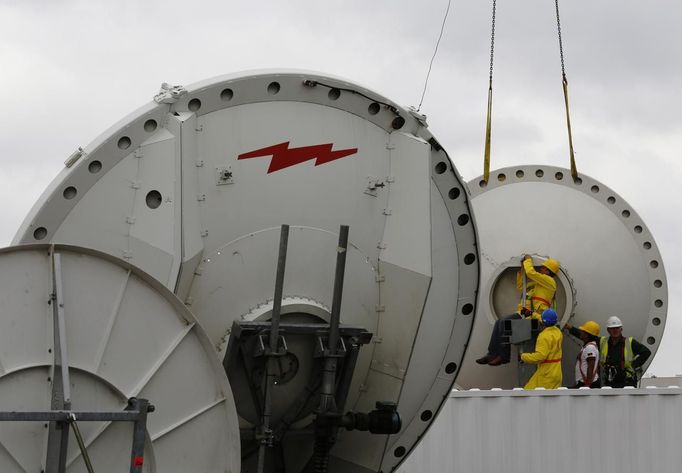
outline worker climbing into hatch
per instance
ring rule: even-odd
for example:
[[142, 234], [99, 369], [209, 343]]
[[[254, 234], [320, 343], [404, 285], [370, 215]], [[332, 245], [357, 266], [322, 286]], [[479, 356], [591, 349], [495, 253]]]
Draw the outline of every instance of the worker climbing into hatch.
[[610, 336], [601, 336], [600, 341], [600, 362], [603, 372], [602, 378], [604, 386], [610, 386], [614, 388], [621, 388], [625, 386], [637, 386], [639, 378], [641, 378], [642, 367], [651, 355], [651, 351], [645, 346], [631, 337], [622, 337], [623, 325], [619, 317], [613, 316], [607, 320], [607, 330]]
[[599, 350], [598, 346], [600, 339], [600, 325], [594, 321], [590, 320], [577, 328], [567, 323], [564, 327], [570, 334], [578, 338], [583, 342], [583, 346], [577, 357], [575, 369], [575, 384], [574, 388], [586, 387], [591, 388], [601, 388], [601, 381], [599, 375]]
[[516, 283], [517, 292], [522, 293], [522, 298], [517, 307], [517, 313], [505, 317], [495, 322], [488, 346], [488, 353], [483, 357], [476, 360], [477, 364], [487, 364], [493, 366], [498, 366], [509, 362], [511, 349], [510, 345], [503, 343], [504, 320], [519, 319], [527, 317], [540, 320], [542, 313], [552, 305], [557, 286], [555, 277], [560, 268], [559, 261], [550, 258], [543, 262], [541, 266], [536, 269], [533, 265], [533, 261], [531, 255], [524, 255], [522, 259], [522, 268], [517, 272]]
[[538, 336], [535, 347], [535, 351], [531, 353], [519, 353], [520, 360], [524, 363], [534, 364], [538, 365], [536, 371], [524, 387], [524, 389], [533, 389], [541, 387], [547, 389], [556, 389], [560, 387], [562, 383], [562, 348], [563, 336], [561, 330], [557, 327], [558, 317], [556, 312], [552, 309], [547, 309], [542, 313], [540, 324], [541, 331]]

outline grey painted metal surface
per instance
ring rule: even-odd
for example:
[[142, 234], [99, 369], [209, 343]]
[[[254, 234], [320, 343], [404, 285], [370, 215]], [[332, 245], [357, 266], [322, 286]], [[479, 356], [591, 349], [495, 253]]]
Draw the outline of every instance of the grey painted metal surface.
[[597, 471], [607, 473], [636, 472], [677, 472], [682, 464], [682, 451], [679, 447], [682, 430], [679, 414], [682, 410], [682, 388], [653, 388], [641, 389], [626, 389], [527, 391], [519, 390], [465, 391], [453, 392], [430, 430], [399, 469], [399, 473], [427, 473], [446, 472], [574, 473], [580, 471]]
[[[222, 358], [233, 320], [267, 320], [271, 314], [279, 225], [288, 224], [291, 230], [282, 305], [282, 321], [329, 320], [337, 233], [340, 224], [351, 226], [341, 324], [362, 326], [374, 334], [372, 345], [361, 349], [347, 407], [369, 412], [377, 401], [397, 401], [404, 427], [400, 434], [388, 438], [344, 431], [332, 453], [343, 471], [387, 471], [394, 467], [424, 432], [447, 395], [459, 369], [472, 326], [478, 286], [478, 254], [474, 223], [464, 182], [426, 126], [424, 117], [356, 84], [338, 78], [300, 71], [266, 71], [217, 78], [185, 88], [165, 88], [156, 100], [127, 117], [73, 157], [29, 213], [14, 242], [53, 241], [84, 245], [130, 260], [176, 292], [198, 318]], [[291, 469], [310, 451], [311, 443], [299, 434], [285, 449]], [[285, 406], [299, 396], [294, 383], [278, 385], [275, 397]], [[303, 359], [298, 372], [309, 372], [311, 360]], [[311, 419], [302, 419], [291, 429], [304, 429]]]
[[[609, 316], [616, 315], [624, 321], [624, 335], [633, 336], [648, 347], [654, 355], [662, 338], [668, 306], [666, 276], [662, 259], [653, 237], [641, 218], [622, 197], [602, 183], [582, 174], [578, 182], [573, 181], [568, 170], [556, 167], [525, 165], [493, 171], [487, 186], [478, 178], [469, 182], [479, 235], [481, 258], [481, 287], [475, 323], [468, 351], [457, 383], [466, 388], [515, 387], [517, 377], [517, 363], [513, 352], [511, 364], [494, 368], [475, 364], [473, 360], [485, 354], [492, 325], [498, 318], [514, 312], [519, 299], [514, 287], [520, 256], [526, 253], [537, 255], [536, 265], [545, 257], [557, 258], [562, 265], [557, 294], [557, 305], [561, 323], [569, 322], [577, 327], [591, 318], [602, 325], [602, 335], [606, 335], [605, 323]], [[565, 386], [572, 386], [575, 360], [580, 344], [566, 335], [564, 339], [563, 373]]]
[[[0, 411], [45, 411], [50, 409], [53, 396], [51, 385], [55, 356], [65, 368], [68, 354], [70, 407], [78, 411], [112, 411], [125, 409], [131, 397], [148, 398], [156, 407], [156, 411], [148, 417], [144, 471], [238, 473], [240, 464], [238, 422], [229, 384], [208, 339], [191, 314], [163, 285], [131, 265], [105, 254], [75, 247], [39, 245], [0, 249]], [[45, 459], [50, 431], [42, 422], [0, 423], [0, 472], [32, 472], [49, 471]], [[107, 422], [80, 423], [80, 429], [96, 472], [129, 471], [133, 425]], [[71, 473], [86, 471], [78, 446], [73, 440], [68, 447], [66, 471]], [[61, 288], [59, 297], [52, 298], [53, 290], [52, 254], [59, 255]], [[62, 326], [60, 337], [53, 337], [53, 303], [59, 304]]]

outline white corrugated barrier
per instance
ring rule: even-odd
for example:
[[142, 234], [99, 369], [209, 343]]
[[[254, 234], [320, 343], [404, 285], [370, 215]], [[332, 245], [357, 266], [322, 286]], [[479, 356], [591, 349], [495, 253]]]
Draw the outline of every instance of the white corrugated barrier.
[[582, 471], [617, 472], [679, 472], [682, 465], [682, 449], [679, 444], [682, 433], [682, 387], [669, 388], [578, 390], [527, 390], [453, 391], [449, 400], [428, 432], [399, 469], [399, 473], [460, 472], [489, 472], [530, 473], [534, 472], [571, 473]]

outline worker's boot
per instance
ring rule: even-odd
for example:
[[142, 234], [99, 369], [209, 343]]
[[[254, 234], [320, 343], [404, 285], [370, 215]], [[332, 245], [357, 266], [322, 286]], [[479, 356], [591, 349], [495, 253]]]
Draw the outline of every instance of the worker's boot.
[[490, 354], [488, 354], [483, 357], [475, 360], [477, 364], [485, 365], [487, 364], [495, 358], [495, 356]]
[[509, 360], [504, 360], [501, 356], [497, 356], [488, 362], [489, 367], [490, 366], [498, 366], [504, 364], [509, 363]]

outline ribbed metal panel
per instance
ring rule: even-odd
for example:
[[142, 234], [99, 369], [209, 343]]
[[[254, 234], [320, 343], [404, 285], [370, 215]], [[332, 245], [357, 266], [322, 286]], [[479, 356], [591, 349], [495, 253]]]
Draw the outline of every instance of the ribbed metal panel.
[[454, 391], [425, 437], [397, 471], [404, 473], [431, 472], [492, 472], [525, 473], [532, 472], [573, 473], [577, 471], [624, 472], [681, 472], [682, 456], [679, 440], [682, 436], [682, 388], [668, 388], [579, 390], [527, 391], [520, 390]]

